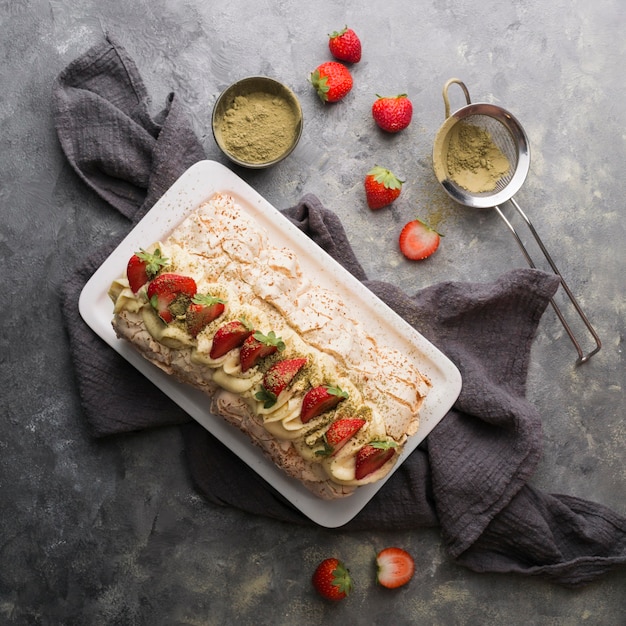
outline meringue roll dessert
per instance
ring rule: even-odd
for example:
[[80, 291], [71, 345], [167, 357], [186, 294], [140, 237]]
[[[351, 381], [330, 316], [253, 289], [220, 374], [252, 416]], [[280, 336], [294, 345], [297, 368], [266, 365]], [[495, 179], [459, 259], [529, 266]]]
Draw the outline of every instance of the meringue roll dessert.
[[229, 194], [216, 194], [190, 213], [163, 241], [147, 242], [129, 258], [126, 273], [112, 283], [108, 293], [114, 304], [112, 324], [118, 339], [129, 342], [142, 356], [172, 377], [205, 393], [210, 413], [244, 432], [277, 466], [323, 500], [347, 497], [361, 486], [381, 480], [392, 470], [408, 438], [418, 430], [420, 407], [432, 384], [419, 370], [419, 357], [388, 345], [358, 312], [344, 302], [345, 295], [317, 283], [316, 276], [306, 275], [293, 249], [272, 245], [265, 229]]

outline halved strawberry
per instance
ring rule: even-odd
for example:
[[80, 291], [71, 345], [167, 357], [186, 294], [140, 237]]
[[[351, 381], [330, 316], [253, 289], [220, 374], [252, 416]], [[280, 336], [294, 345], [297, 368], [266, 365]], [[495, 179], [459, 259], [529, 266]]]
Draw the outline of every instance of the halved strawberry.
[[312, 419], [334, 408], [341, 402], [348, 398], [348, 393], [337, 387], [322, 385], [311, 389], [306, 393], [303, 399], [300, 418], [302, 423], [306, 423]]
[[168, 259], [162, 256], [160, 249], [156, 249], [153, 254], [141, 250], [132, 255], [128, 262], [126, 272], [130, 287], [133, 293], [137, 293], [142, 286], [154, 278], [163, 267], [168, 264]]
[[159, 275], [148, 284], [147, 295], [150, 303], [164, 322], [169, 323], [176, 317], [184, 315], [192, 297], [196, 294], [197, 288], [194, 278], [177, 274], [166, 273]]
[[400, 249], [404, 256], [411, 260], [422, 260], [433, 254], [439, 246], [442, 235], [436, 231], [418, 218], [407, 223], [403, 228], [399, 237], [399, 243]]
[[220, 358], [226, 354], [231, 350], [242, 345], [246, 339], [252, 335], [255, 329], [243, 319], [239, 319], [227, 323], [220, 327], [215, 334], [212, 341], [212, 345], [209, 354], [212, 359]]
[[377, 578], [378, 583], [387, 588], [393, 589], [401, 586], [409, 582], [413, 576], [415, 571], [415, 565], [413, 557], [406, 551], [400, 548], [394, 547], [388, 547], [379, 552], [376, 558]]
[[386, 441], [373, 441], [361, 448], [358, 452], [356, 457], [355, 478], [358, 480], [362, 479], [379, 469], [394, 456], [397, 443]]
[[366, 420], [359, 418], [341, 418], [331, 424], [324, 436], [324, 448], [315, 453], [320, 456], [331, 456], [337, 453], [365, 424]]
[[257, 331], [245, 340], [241, 347], [240, 354], [240, 361], [242, 372], [244, 372], [255, 366], [261, 359], [277, 352], [285, 349], [285, 345], [281, 338], [276, 336], [273, 330], [266, 335]]
[[197, 294], [193, 296], [192, 301], [187, 310], [185, 321], [187, 330], [191, 336], [195, 338], [206, 326], [223, 314], [225, 307], [225, 301], [209, 294]]
[[276, 402], [278, 397], [289, 385], [297, 374], [309, 361], [305, 358], [293, 358], [279, 361], [270, 367], [264, 375], [262, 387], [260, 391], [255, 394], [256, 399], [264, 403], [264, 408], [271, 408]]

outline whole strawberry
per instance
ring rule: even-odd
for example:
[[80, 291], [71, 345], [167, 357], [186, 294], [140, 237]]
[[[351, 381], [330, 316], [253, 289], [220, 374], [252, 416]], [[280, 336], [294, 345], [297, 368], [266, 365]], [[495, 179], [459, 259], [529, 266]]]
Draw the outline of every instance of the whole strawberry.
[[352, 588], [352, 582], [349, 572], [342, 562], [335, 558], [327, 558], [318, 565], [312, 577], [312, 583], [317, 592], [326, 599], [336, 601], [344, 599], [350, 592]]
[[361, 58], [362, 50], [361, 41], [354, 31], [346, 26], [342, 31], [335, 31], [329, 35], [329, 49], [331, 53], [336, 59], [349, 63], [358, 63]]
[[372, 114], [375, 121], [380, 128], [386, 132], [395, 133], [405, 129], [410, 123], [412, 118], [413, 108], [412, 104], [406, 94], [402, 94], [392, 97], [383, 97], [377, 95], [378, 99], [372, 104]]
[[323, 102], [337, 102], [346, 96], [352, 88], [353, 84], [353, 79], [347, 67], [339, 62], [333, 61], [328, 61], [318, 66], [310, 75], [309, 80], [316, 90], [318, 95]]
[[400, 194], [402, 187], [404, 181], [400, 180], [389, 170], [379, 166], [374, 166], [366, 175], [364, 183], [366, 198], [369, 208], [375, 210], [386, 206], [392, 203]]

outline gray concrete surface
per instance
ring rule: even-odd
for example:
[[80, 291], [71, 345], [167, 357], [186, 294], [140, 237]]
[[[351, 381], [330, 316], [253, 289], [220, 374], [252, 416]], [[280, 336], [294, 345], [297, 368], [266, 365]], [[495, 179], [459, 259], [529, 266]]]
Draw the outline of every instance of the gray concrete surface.
[[[59, 308], [59, 290], [66, 276], [94, 247], [119, 235], [124, 224], [70, 171], [57, 142], [51, 119], [50, 85], [60, 69], [109, 32], [121, 41], [138, 63], [157, 113], [171, 90], [185, 100], [209, 157], [223, 162], [210, 133], [211, 106], [224, 86], [245, 75], [264, 73], [288, 83], [300, 97], [306, 121], [302, 141], [290, 159], [269, 172], [238, 172], [279, 209], [294, 204], [305, 191], [314, 193], [343, 219], [357, 254], [371, 278], [393, 281], [410, 292], [443, 279], [486, 280], [526, 263], [496, 213], [458, 208], [437, 185], [431, 170], [431, 144], [444, 115], [441, 88], [451, 75], [464, 79], [474, 99], [502, 104], [517, 116], [529, 135], [533, 158], [529, 177], [517, 198], [534, 223], [603, 340], [605, 348], [588, 364], [576, 368], [573, 349], [553, 313], [545, 314], [534, 348], [527, 392], [545, 418], [544, 456], [532, 483], [546, 490], [597, 500], [625, 515], [626, 473], [624, 411], [624, 235], [626, 88], [626, 5], [620, 0], [487, 0], [477, 3], [466, 0], [387, 0], [382, 6], [354, 1], [303, 3], [293, 0], [108, 0], [0, 2], [0, 129], [0, 253], [2, 273], [0, 483], [0, 623], [5, 624], [255, 624], [480, 624], [625, 625], [626, 573], [623, 569], [580, 591], [565, 590], [537, 580], [471, 573], [449, 561], [436, 529], [404, 533], [348, 533], [320, 528], [302, 529], [207, 504], [194, 492], [184, 463], [181, 437], [175, 428], [99, 441], [90, 439], [80, 409]], [[417, 555], [418, 573], [409, 587], [387, 594], [366, 577], [348, 601], [333, 607], [315, 597], [308, 580], [317, 560], [335, 552], [349, 557], [353, 571], [367, 572], [373, 548], [401, 544]], [[306, 79], [315, 66], [327, 58], [326, 35], [347, 23], [361, 35], [365, 57], [354, 70], [356, 87], [343, 104], [322, 107]], [[426, 264], [404, 263], [395, 246], [399, 226], [418, 213], [436, 223], [445, 236], [441, 250]], [[373, 213], [364, 206], [362, 173], [374, 163], [386, 164], [407, 181], [402, 199], [389, 211]], [[375, 93], [411, 95], [416, 109], [410, 129], [397, 136], [381, 136], [368, 113]]]

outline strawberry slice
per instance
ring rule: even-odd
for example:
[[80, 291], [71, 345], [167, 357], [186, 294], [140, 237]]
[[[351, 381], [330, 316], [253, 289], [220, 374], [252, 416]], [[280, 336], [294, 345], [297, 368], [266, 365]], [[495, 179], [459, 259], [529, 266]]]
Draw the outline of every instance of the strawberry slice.
[[192, 301], [187, 310], [185, 321], [187, 329], [190, 335], [195, 338], [206, 326], [223, 314], [225, 307], [225, 301], [209, 294], [197, 294], [193, 296]]
[[400, 249], [404, 256], [411, 260], [421, 260], [425, 259], [434, 253], [439, 246], [441, 235], [418, 218], [407, 223], [403, 228], [399, 237], [399, 243]]
[[342, 418], [332, 423], [324, 435], [324, 448], [315, 453], [320, 456], [333, 456], [365, 425], [366, 420], [359, 418]]
[[142, 286], [154, 278], [163, 267], [168, 264], [168, 259], [162, 256], [160, 249], [156, 249], [153, 254], [146, 252], [142, 249], [131, 256], [128, 262], [126, 272], [130, 287], [133, 293], [137, 293]]
[[243, 373], [256, 365], [260, 360], [277, 352], [285, 349], [285, 345], [281, 338], [276, 336], [273, 330], [266, 335], [257, 331], [245, 340], [241, 347], [240, 354], [240, 362]]
[[364, 478], [379, 469], [394, 456], [396, 443], [387, 441], [373, 441], [361, 448], [358, 452], [356, 457], [355, 478], [359, 480]]
[[312, 419], [334, 408], [341, 402], [348, 398], [348, 393], [337, 387], [323, 385], [310, 389], [304, 396], [302, 405], [300, 418], [302, 423], [306, 423]]
[[194, 278], [177, 274], [166, 273], [159, 275], [148, 284], [147, 295], [150, 303], [164, 322], [169, 323], [176, 317], [184, 315], [192, 297], [196, 294], [197, 288]]
[[389, 547], [380, 551], [376, 557], [377, 578], [377, 582], [384, 587], [391, 589], [397, 588], [409, 582], [413, 576], [415, 571], [415, 565], [413, 557], [406, 551], [400, 548], [394, 547]]
[[264, 403], [264, 408], [271, 408], [276, 402], [279, 395], [287, 388], [298, 373], [308, 362], [306, 358], [293, 358], [279, 361], [270, 367], [264, 375], [262, 387], [260, 391], [255, 394], [256, 399]]
[[215, 334], [212, 341], [212, 345], [209, 354], [212, 359], [220, 358], [226, 354], [231, 350], [242, 345], [246, 339], [252, 335], [254, 331], [251, 325], [244, 319], [230, 321], [220, 327]]

